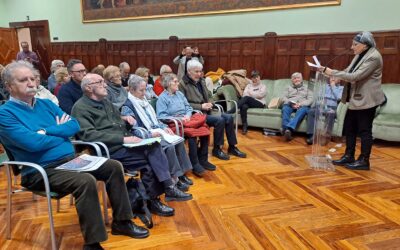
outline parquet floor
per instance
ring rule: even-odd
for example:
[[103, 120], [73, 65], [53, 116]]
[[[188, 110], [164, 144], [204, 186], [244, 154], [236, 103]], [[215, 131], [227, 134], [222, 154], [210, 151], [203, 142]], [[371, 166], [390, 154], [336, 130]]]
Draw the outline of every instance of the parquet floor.
[[[338, 168], [333, 172], [316, 171], [309, 168], [304, 156], [312, 151], [305, 143], [301, 135], [289, 143], [283, 142], [280, 136], [262, 136], [260, 131], [251, 131], [248, 135], [239, 137], [240, 149], [248, 153], [248, 158], [244, 159], [233, 158], [229, 161], [221, 161], [214, 158], [210, 158], [218, 167], [217, 171], [208, 173], [203, 179], [193, 177], [195, 184], [191, 189], [194, 199], [188, 202], [174, 202], [168, 203], [176, 209], [176, 215], [169, 218], [154, 216], [155, 225], [149, 238], [140, 240], [109, 234], [109, 240], [102, 244], [107, 249], [270, 249], [400, 249], [400, 144], [383, 142], [376, 142], [371, 159], [372, 171], [353, 172], [343, 168]], [[11, 241], [5, 241], [5, 175], [2, 169], [0, 175], [0, 249], [49, 249], [49, 230], [44, 198], [34, 202], [29, 194], [20, 194], [14, 199], [13, 220], [14, 227]], [[81, 249], [82, 239], [74, 207], [69, 205], [69, 198], [64, 198], [61, 203], [61, 211], [54, 216], [59, 249]], [[331, 155], [334, 159], [340, 156], [344, 150], [344, 146]], [[331, 142], [327, 147], [334, 147], [336, 143]]]

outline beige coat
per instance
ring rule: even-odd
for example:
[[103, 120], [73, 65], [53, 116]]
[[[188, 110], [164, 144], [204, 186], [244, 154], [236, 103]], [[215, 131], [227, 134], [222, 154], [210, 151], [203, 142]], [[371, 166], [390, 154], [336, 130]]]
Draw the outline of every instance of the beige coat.
[[356, 55], [349, 66], [343, 71], [333, 70], [332, 75], [348, 82], [345, 86], [342, 97], [342, 102], [345, 103], [347, 98], [347, 90], [350, 82], [351, 86], [349, 104], [349, 109], [354, 110], [361, 110], [370, 108], [382, 104], [385, 98], [381, 86], [382, 71], [383, 63], [381, 54], [374, 48], [370, 48], [368, 52], [364, 56], [356, 66], [354, 71], [351, 73], [348, 72], [356, 61], [359, 55]]

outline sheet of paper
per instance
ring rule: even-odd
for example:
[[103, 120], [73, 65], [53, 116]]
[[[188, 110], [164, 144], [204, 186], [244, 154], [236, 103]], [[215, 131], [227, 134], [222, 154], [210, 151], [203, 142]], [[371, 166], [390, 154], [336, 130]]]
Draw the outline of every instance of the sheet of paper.
[[161, 138], [159, 137], [154, 137], [156, 138], [152, 138], [144, 139], [141, 141], [137, 143], [135, 143], [123, 144], [124, 147], [126, 147], [130, 148], [142, 146], [146, 145], [150, 145], [156, 142], [160, 142], [161, 140]]
[[316, 66], [317, 64], [317, 67], [320, 67], [321, 65], [319, 61], [315, 55], [314, 54], [313, 59], [315, 63]]
[[319, 66], [310, 62], [306, 61], [307, 64], [311, 67], [319, 68]]
[[108, 158], [102, 157], [92, 156], [90, 155], [84, 154], [68, 162], [63, 164], [56, 168], [57, 169], [72, 171], [82, 172], [85, 171], [93, 171], [99, 168], [107, 159]]

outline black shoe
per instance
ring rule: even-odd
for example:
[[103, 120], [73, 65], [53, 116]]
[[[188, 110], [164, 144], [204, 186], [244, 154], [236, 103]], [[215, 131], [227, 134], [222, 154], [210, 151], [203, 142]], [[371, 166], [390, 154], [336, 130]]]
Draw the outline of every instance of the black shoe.
[[284, 137], [286, 141], [290, 141], [294, 138], [292, 138], [292, 133], [290, 129], [286, 129], [284, 132]]
[[188, 177], [184, 175], [183, 175], [179, 177], [178, 176], [179, 180], [188, 185], [193, 185], [193, 181]]
[[212, 155], [222, 160], [228, 160], [230, 159], [229, 155], [225, 153], [219, 148], [214, 148], [212, 151]]
[[313, 135], [312, 135], [308, 136], [308, 138], [306, 139], [306, 143], [309, 145], [312, 145], [313, 143]]
[[333, 165], [344, 166], [347, 164], [352, 163], [355, 161], [354, 156], [346, 154], [341, 157], [341, 158], [337, 160], [333, 160], [332, 163]]
[[197, 176], [198, 177], [203, 177], [203, 176], [205, 172], [205, 170], [203, 166], [198, 163], [193, 165], [193, 171], [192, 169], [193, 174]]
[[243, 123], [242, 128], [242, 133], [243, 135], [247, 134], [248, 130], [248, 124], [247, 123]]
[[368, 158], [361, 156], [357, 159], [357, 160], [352, 163], [349, 163], [345, 165], [347, 169], [356, 170], [370, 170], [370, 167], [369, 158]]
[[148, 205], [148, 207], [151, 213], [161, 216], [166, 217], [173, 216], [174, 214], [174, 208], [168, 206], [162, 203], [158, 197], [157, 199], [155, 199], [149, 200]]
[[235, 146], [229, 146], [228, 150], [228, 154], [230, 154], [241, 158], [245, 158], [247, 157], [246, 153], [242, 152]]
[[175, 186], [171, 187], [169, 187], [165, 189], [165, 200], [168, 201], [185, 201], [190, 200], [193, 198], [191, 194], [187, 193], [185, 193], [180, 190]]
[[114, 235], [123, 235], [131, 237], [140, 239], [141, 238], [147, 238], [149, 235], [149, 230], [143, 227], [137, 225], [133, 222], [129, 220], [125, 221], [113, 221], [111, 227], [111, 234]]
[[176, 184], [177, 188], [182, 191], [185, 192], [187, 192], [189, 189], [189, 185], [180, 180], [178, 180], [178, 182]]
[[104, 248], [99, 244], [101, 243], [95, 243], [91, 244], [86, 244], [83, 246], [83, 250], [104, 250]]
[[207, 161], [200, 164], [205, 168], [203, 169], [205, 169], [209, 171], [214, 171], [216, 170], [216, 166]]

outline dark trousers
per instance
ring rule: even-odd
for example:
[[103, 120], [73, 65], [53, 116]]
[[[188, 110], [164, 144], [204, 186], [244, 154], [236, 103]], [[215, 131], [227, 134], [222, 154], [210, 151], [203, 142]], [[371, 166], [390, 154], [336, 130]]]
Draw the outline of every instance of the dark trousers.
[[[105, 181], [106, 188], [113, 211], [113, 219], [117, 221], [125, 220], [129, 220], [133, 217], [130, 205], [123, 173], [123, 169], [120, 162], [113, 160], [107, 160], [99, 169], [89, 172], [77, 172], [58, 170], [51, 168], [44, 169], [48, 176], [51, 191], [68, 194], [70, 193], [74, 196], [81, 229], [85, 243], [90, 244], [107, 240], [107, 234], [102, 215], [97, 190], [96, 180]], [[35, 173], [22, 177], [22, 185], [27, 188], [33, 190], [44, 190], [44, 183], [42, 177], [39, 173]]]
[[361, 141], [361, 155], [366, 158], [370, 157], [373, 142], [372, 131], [372, 124], [375, 116], [375, 112], [377, 107], [376, 106], [371, 108], [362, 110], [347, 110], [344, 123], [344, 131], [346, 138], [346, 154], [354, 155], [355, 151], [356, 143], [356, 137], [360, 135]]
[[247, 110], [250, 108], [264, 108], [265, 105], [259, 101], [252, 97], [248, 96], [244, 96], [237, 102], [239, 111], [240, 109], [240, 114], [242, 122], [242, 124], [247, 123]]
[[141, 174], [141, 178], [144, 185], [148, 194], [151, 198], [155, 198], [161, 194], [162, 194], [164, 190], [162, 182], [169, 180], [171, 180], [171, 175], [169, 171], [168, 161], [162, 148], [159, 143], [153, 143], [152, 145], [139, 147], [129, 148], [122, 148], [111, 154], [111, 158], [120, 161], [123, 165], [125, 169], [132, 170], [140, 170]]
[[[325, 117], [324, 126], [325, 124], [324, 129], [326, 129], [326, 134], [331, 135], [336, 115], [336, 111], [335, 109], [331, 109], [325, 110], [321, 112], [317, 110], [314, 108], [310, 108], [307, 114], [307, 134], [310, 135], [314, 134], [315, 120], [317, 115], [318, 116], [322, 115]], [[322, 121], [323, 120], [319, 121], [322, 122]]]
[[208, 161], [208, 150], [209, 136], [201, 136], [200, 138], [199, 136], [200, 145], [198, 148], [198, 144], [197, 137], [189, 137], [188, 139], [189, 157], [192, 164], [192, 165], [201, 164], [201, 165]]
[[206, 121], [207, 125], [214, 127], [214, 147], [222, 146], [224, 143], [224, 129], [225, 131], [228, 142], [229, 146], [233, 146], [237, 144], [237, 138], [236, 138], [234, 126], [233, 119], [232, 115], [223, 113], [221, 116], [215, 115], [207, 115]]

